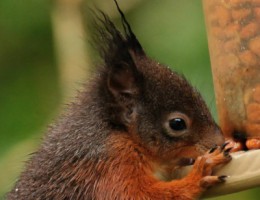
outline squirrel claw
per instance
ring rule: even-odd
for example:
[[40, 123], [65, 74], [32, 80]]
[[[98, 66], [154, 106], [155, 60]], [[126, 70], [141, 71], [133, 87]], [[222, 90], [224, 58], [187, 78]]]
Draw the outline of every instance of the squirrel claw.
[[218, 176], [219, 181], [221, 182], [225, 182], [229, 176], [223, 175], [222, 176]]
[[221, 145], [221, 150], [224, 150], [225, 148], [230, 142], [225, 142], [225, 143]]
[[231, 155], [229, 154], [230, 152], [233, 148], [231, 147], [225, 150], [224, 151], [223, 153], [225, 157], [229, 157]]
[[221, 176], [206, 176], [201, 179], [200, 183], [200, 187], [207, 189], [219, 183], [221, 183], [225, 182], [228, 177], [228, 176], [223, 175]]
[[228, 163], [232, 158], [230, 154], [228, 153], [230, 152], [232, 148], [229, 148], [225, 149], [226, 143], [221, 146], [215, 146], [211, 149], [206, 154], [199, 157], [197, 159], [194, 164], [193, 173], [193, 175], [201, 177], [200, 178], [200, 187], [204, 188], [208, 188], [213, 186], [219, 183], [221, 183], [225, 182], [228, 177], [228, 176], [224, 175], [220, 176], [215, 176], [211, 174], [213, 170], [216, 166]]
[[209, 154], [214, 152], [217, 148], [218, 147], [215, 143], [214, 147], [213, 147], [209, 150]]

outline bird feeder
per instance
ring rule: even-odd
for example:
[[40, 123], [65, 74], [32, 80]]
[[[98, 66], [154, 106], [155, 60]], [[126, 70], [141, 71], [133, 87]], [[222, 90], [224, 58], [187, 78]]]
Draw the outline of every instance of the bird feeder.
[[207, 28], [208, 39], [213, 76], [216, 98], [219, 121], [225, 137], [234, 142], [234, 146], [237, 150], [246, 149], [256, 149], [260, 148], [260, 0], [203, 0]]
[[220, 125], [225, 136], [231, 142], [230, 145], [233, 146], [235, 151], [242, 150], [250, 150], [248, 151], [241, 151], [235, 154], [232, 162], [215, 172], [217, 174], [223, 174], [231, 176], [226, 183], [213, 188], [206, 195], [211, 196], [225, 194], [239, 191], [260, 185], [260, 150], [251, 150], [260, 148], [260, 0], [203, 0], [204, 11], [207, 30], [208, 40], [215, 92], [218, 113]]

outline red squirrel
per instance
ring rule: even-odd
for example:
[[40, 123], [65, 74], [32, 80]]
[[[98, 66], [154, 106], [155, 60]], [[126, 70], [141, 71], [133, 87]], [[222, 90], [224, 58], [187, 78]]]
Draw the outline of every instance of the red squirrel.
[[[186, 200], [197, 199], [208, 188], [225, 181], [226, 176], [212, 176], [212, 171], [215, 166], [228, 163], [231, 159], [220, 129], [213, 119], [204, 101], [198, 91], [192, 87], [184, 77], [148, 57], [132, 30], [123, 13], [115, 2], [121, 16], [124, 32], [120, 33], [107, 15], [102, 12], [96, 17], [96, 26], [98, 35], [96, 43], [104, 62], [103, 66], [99, 67], [76, 102], [71, 104], [69, 111], [65, 114], [50, 128], [38, 150], [33, 155], [26, 165], [25, 171], [21, 174], [13, 189], [6, 196], [8, 200], [33, 200], [37, 199], [46, 200], [88, 200], [145, 199]], [[186, 177], [176, 180], [171, 180], [172, 175], [177, 168], [195, 163], [190, 173]]]

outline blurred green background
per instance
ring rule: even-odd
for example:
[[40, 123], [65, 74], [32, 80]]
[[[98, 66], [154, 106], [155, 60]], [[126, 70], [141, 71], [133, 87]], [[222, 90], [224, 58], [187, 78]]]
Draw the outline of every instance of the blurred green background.
[[[62, 57], [59, 48], [59, 35], [54, 33], [57, 23], [53, 16], [56, 11], [63, 3], [68, 4], [66, 0], [53, 1], [39, 0], [27, 0], [23, 1], [11, 0], [0, 0], [0, 7], [0, 135], [0, 198], [11, 188], [29, 156], [37, 147], [49, 123], [59, 115], [62, 105], [68, 101], [68, 97], [65, 101], [67, 84], [62, 75], [64, 73]], [[134, 31], [142, 44], [148, 55], [182, 73], [201, 91], [213, 113], [216, 118], [215, 103], [207, 44], [206, 34], [201, 1], [179, 0], [137, 0], [127, 1], [119, 0], [131, 24]], [[111, 0], [100, 0], [90, 1], [85, 2], [91, 7], [95, 6], [107, 12], [119, 23], [114, 4]], [[259, 199], [260, 189], [252, 189], [245, 192], [214, 198], [219, 200], [232, 199]], [[86, 44], [86, 57], [82, 56], [86, 61], [86, 67], [93, 70], [90, 57], [92, 57], [91, 46]], [[78, 68], [85, 68], [81, 66], [71, 66], [73, 73], [68, 73], [75, 76]], [[73, 79], [66, 82], [68, 83], [74, 82], [80, 86], [81, 80]], [[78, 36], [77, 40], [85, 43], [84, 38]], [[76, 91], [76, 86], [71, 89]], [[74, 4], [80, 1], [75, 0]]]

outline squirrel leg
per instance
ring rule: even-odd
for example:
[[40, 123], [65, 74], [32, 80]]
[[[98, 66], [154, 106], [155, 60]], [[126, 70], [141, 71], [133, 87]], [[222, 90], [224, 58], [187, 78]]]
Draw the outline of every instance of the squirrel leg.
[[200, 185], [201, 187], [206, 189], [213, 186], [218, 183], [223, 182], [224, 182], [227, 177], [227, 176], [224, 175], [220, 176], [212, 176], [212, 172], [214, 168], [215, 167], [219, 165], [224, 164], [230, 161], [232, 158], [229, 153], [232, 149], [233, 148], [229, 148], [225, 149], [226, 145], [228, 145], [228, 142], [221, 147], [215, 147], [210, 150], [204, 155], [198, 158], [194, 165], [193, 171], [191, 173], [194, 177], [194, 173], [198, 175], [199, 175], [199, 173], [203, 176], [200, 181]]
[[[170, 200], [194, 200], [199, 198], [204, 191], [213, 186], [217, 184], [225, 181], [226, 176], [212, 176], [212, 172], [214, 168], [219, 165], [224, 164], [230, 161], [232, 157], [228, 154], [231, 149], [225, 149], [225, 146], [221, 147], [216, 147], [212, 149], [205, 154], [197, 158], [191, 171], [187, 176], [181, 179], [170, 181], [169, 182], [161, 181], [156, 180], [153, 176], [145, 173], [140, 174], [136, 174], [137, 179], [130, 179], [124, 182], [115, 188], [108, 188], [100, 191], [106, 191], [105, 194], [98, 192], [99, 198], [96, 199], [104, 199], [104, 195], [108, 195], [108, 199], [135, 199], [139, 200], [144, 199], [155, 200], [159, 199]], [[110, 186], [114, 186], [111, 182], [117, 179], [109, 177], [110, 182]], [[114, 193], [112, 191], [124, 191], [125, 192]], [[129, 172], [131, 170], [124, 170], [125, 172]], [[108, 193], [111, 191], [110, 195]]]
[[[158, 180], [154, 174], [157, 170], [150, 166], [150, 158], [146, 157], [143, 150], [135, 146], [130, 142], [122, 142], [125, 141], [129, 141], [119, 137], [111, 139], [111, 143], [110, 147], [113, 148], [113, 153], [120, 152], [120, 155], [125, 155], [123, 158], [114, 153], [114, 159], [112, 159], [106, 174], [100, 177], [99, 183], [96, 186], [95, 191], [96, 199], [115, 199], [146, 199], [153, 200], [157, 199], [172, 200], [193, 200], [199, 198], [204, 191], [218, 183], [225, 181], [226, 176], [212, 176], [212, 172], [215, 167], [219, 165], [224, 164], [230, 161], [231, 157], [229, 153], [231, 149], [227, 147], [227, 143], [221, 146], [216, 146], [203, 155], [198, 157], [195, 162], [192, 169], [188, 175], [181, 179], [166, 181]], [[135, 149], [135, 151], [129, 151], [129, 149]], [[118, 144], [123, 144], [122, 146], [118, 146]], [[122, 139], [121, 142], [117, 140]]]
[[198, 157], [194, 164], [192, 171], [188, 175], [182, 179], [173, 181], [166, 183], [160, 182], [159, 184], [161, 188], [164, 186], [171, 188], [173, 192], [172, 191], [173, 196], [170, 198], [164, 197], [164, 199], [172, 199], [189, 200], [196, 199], [207, 189], [219, 183], [224, 182], [227, 176], [212, 176], [212, 172], [214, 168], [219, 165], [224, 164], [230, 161], [231, 157], [229, 153], [231, 149], [225, 149], [225, 145], [221, 147], [215, 147], [202, 156]]

